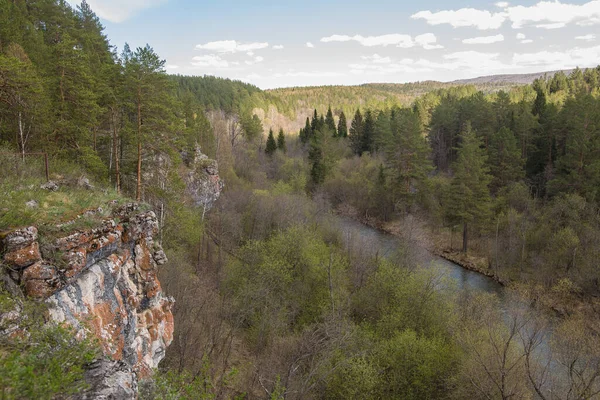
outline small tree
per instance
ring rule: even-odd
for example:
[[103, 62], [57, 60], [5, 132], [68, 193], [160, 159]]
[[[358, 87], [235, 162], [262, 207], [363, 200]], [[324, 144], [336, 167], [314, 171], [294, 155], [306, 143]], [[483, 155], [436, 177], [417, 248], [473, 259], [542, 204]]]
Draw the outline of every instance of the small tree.
[[328, 129], [332, 132], [332, 137], [337, 137], [337, 131], [331, 107], [329, 107], [325, 119], [325, 124]]
[[277, 148], [285, 153], [286, 153], [287, 150], [285, 140], [285, 136], [284, 132], [282, 128], [280, 128], [280, 129], [277, 140]]
[[271, 155], [277, 150], [277, 144], [275, 140], [272, 128], [271, 128], [269, 132], [268, 138], [266, 144], [265, 153], [270, 156]]

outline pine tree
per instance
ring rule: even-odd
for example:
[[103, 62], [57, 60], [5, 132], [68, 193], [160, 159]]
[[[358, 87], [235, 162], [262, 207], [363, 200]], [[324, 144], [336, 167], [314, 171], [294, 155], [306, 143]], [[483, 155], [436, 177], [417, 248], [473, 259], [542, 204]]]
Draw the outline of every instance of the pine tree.
[[375, 149], [375, 120], [372, 113], [369, 109], [365, 115], [364, 123], [363, 128], [363, 133], [362, 140], [363, 138], [362, 148], [362, 152], [373, 152]]
[[316, 109], [314, 109], [313, 117], [312, 118], [310, 128], [311, 126], [311, 132], [314, 133], [318, 130], [319, 118], [318, 113]]
[[286, 153], [287, 151], [285, 139], [285, 135], [283, 129], [284, 128], [280, 128], [277, 140], [277, 148], [283, 152]]
[[363, 130], [364, 130], [362, 114], [358, 108], [352, 121], [349, 133], [350, 142], [350, 146], [353, 152], [357, 155], [361, 156], [363, 152]]
[[269, 130], [269, 134], [267, 140], [265, 149], [265, 153], [270, 156], [277, 150], [277, 145], [272, 128]]
[[141, 202], [142, 196], [142, 164], [145, 141], [153, 140], [153, 145], [157, 146], [161, 144], [160, 138], [169, 128], [174, 115], [171, 95], [172, 87], [164, 69], [165, 60], [161, 60], [150, 46], [137, 48], [132, 54], [127, 45], [124, 50], [123, 59], [126, 83], [131, 99], [131, 104], [135, 106], [133, 113], [135, 117], [135, 127], [137, 147], [137, 170], [136, 199]]
[[345, 138], [348, 136], [348, 131], [346, 117], [344, 113], [345, 112], [341, 112], [338, 125], [338, 137]]
[[332, 137], [337, 137], [337, 131], [332, 111], [330, 106], [329, 106], [325, 120], [325, 125], [332, 133]]
[[311, 168], [310, 174], [312, 187], [314, 188], [322, 184], [325, 180], [326, 170], [323, 153], [322, 136], [322, 132], [316, 132], [311, 139], [309, 153], [308, 157]]
[[525, 173], [524, 168], [524, 161], [521, 154], [516, 137], [509, 128], [503, 127], [499, 132], [491, 137], [489, 149], [489, 163], [490, 171], [493, 177], [491, 188], [494, 193], [501, 188], [507, 186], [512, 182], [516, 182], [524, 178]]
[[383, 145], [383, 150], [387, 166], [392, 172], [392, 177], [394, 184], [393, 190], [396, 199], [402, 201], [403, 205], [410, 206], [414, 200], [414, 195], [416, 191], [425, 181], [429, 172], [433, 169], [430, 159], [430, 147], [421, 132], [421, 121], [419, 115], [408, 109], [395, 111], [391, 125], [393, 129]]
[[306, 121], [305, 127], [301, 132], [300, 137], [301, 143], [305, 144], [309, 141], [312, 136], [312, 130], [310, 122], [310, 120], [307, 116]]
[[448, 214], [452, 221], [463, 224], [463, 253], [468, 251], [468, 233], [469, 226], [483, 226], [489, 217], [491, 201], [488, 187], [491, 181], [488, 168], [486, 164], [487, 158], [485, 151], [482, 147], [482, 140], [476, 136], [469, 123], [467, 125], [460, 135], [461, 142], [457, 154], [457, 159], [453, 166], [454, 176], [451, 183], [450, 192], [447, 206]]

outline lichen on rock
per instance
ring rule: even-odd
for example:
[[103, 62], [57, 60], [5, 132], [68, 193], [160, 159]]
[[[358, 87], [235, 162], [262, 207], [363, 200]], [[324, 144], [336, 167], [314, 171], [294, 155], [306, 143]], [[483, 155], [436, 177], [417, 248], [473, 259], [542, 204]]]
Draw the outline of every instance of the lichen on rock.
[[[43, 247], [52, 253], [47, 255], [40, 248], [37, 228], [32, 226], [6, 233], [0, 238], [2, 267], [14, 282], [23, 288], [27, 296], [44, 301], [48, 304], [50, 320], [73, 327], [78, 337], [96, 337], [107, 359], [99, 361], [96, 369], [87, 373], [94, 379], [89, 390], [78, 398], [135, 398], [137, 391], [137, 381], [150, 375], [164, 357], [166, 349], [173, 339], [174, 322], [171, 310], [175, 300], [164, 295], [157, 274], [157, 268], [166, 262], [166, 256], [159, 244], [153, 241], [160, 227], [153, 211], [141, 212], [137, 204], [131, 203], [113, 210], [113, 219], [107, 219], [97, 228], [79, 231], [54, 239]], [[111, 385], [117, 391], [111, 392]]]

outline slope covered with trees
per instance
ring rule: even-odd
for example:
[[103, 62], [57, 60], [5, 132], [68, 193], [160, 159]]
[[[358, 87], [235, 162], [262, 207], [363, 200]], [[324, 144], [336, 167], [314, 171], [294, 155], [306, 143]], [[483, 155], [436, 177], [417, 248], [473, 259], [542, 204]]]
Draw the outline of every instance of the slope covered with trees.
[[[1, 189], [12, 194], [0, 200], [0, 228], [23, 223], [10, 209], [24, 210], [34, 181], [35, 161], [22, 153], [47, 152], [53, 179], [88, 176], [100, 192], [59, 193], [70, 207], [91, 207], [95, 196], [112, 197], [118, 192], [147, 202], [161, 219], [163, 245], [170, 261], [160, 272], [164, 290], [175, 297], [175, 339], [154, 379], [141, 385], [140, 398], [403, 399], [522, 398], [594, 398], [598, 392], [598, 317], [591, 309], [600, 290], [597, 260], [600, 249], [599, 186], [600, 69], [578, 70], [505, 91], [467, 86], [441, 87], [434, 83], [328, 88], [296, 88], [265, 92], [244, 83], [209, 77], [167, 77], [162, 59], [149, 46], [118, 50], [111, 47], [96, 16], [85, 2], [75, 11], [59, 0], [0, 1], [0, 137], [3, 163]], [[482, 260], [481, 270], [525, 292], [525, 301], [543, 309], [549, 305], [566, 313], [551, 329], [563, 334], [541, 341], [547, 321], [527, 314], [500, 314], [495, 297], [456, 293], [442, 278], [420, 267], [418, 243], [465, 262]], [[198, 148], [216, 160], [226, 185], [221, 198], [210, 213], [196, 207], [184, 189]], [[348, 236], [337, 227], [335, 211], [403, 233], [393, 254], [384, 258], [371, 244]], [[47, 336], [40, 344], [0, 341], [0, 369], [21, 377], [40, 366], [35, 359], [46, 342], [70, 343], [68, 333]], [[81, 354], [65, 353], [73, 366], [64, 376], [38, 375], [49, 380], [54, 392], [78, 391], [84, 362], [94, 351], [82, 345]], [[548, 379], [548, 364], [535, 357], [542, 344], [552, 350], [553, 379]], [[276, 113], [299, 122], [294, 132], [278, 122]], [[64, 354], [43, 352], [52, 364]], [[4, 378], [12, 393], [22, 387]]]

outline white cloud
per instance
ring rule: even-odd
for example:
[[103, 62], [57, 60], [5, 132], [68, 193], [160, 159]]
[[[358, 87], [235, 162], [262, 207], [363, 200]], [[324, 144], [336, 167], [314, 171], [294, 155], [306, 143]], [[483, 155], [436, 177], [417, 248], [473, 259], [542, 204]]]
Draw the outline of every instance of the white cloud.
[[504, 41], [504, 36], [501, 34], [493, 36], [476, 37], [462, 40], [462, 43], [467, 44], [490, 44]]
[[391, 63], [391, 61], [390, 57], [381, 57], [381, 56], [377, 54], [373, 54], [372, 56], [361, 56], [361, 59], [368, 61], [372, 61], [373, 63], [380, 64], [384, 64]]
[[521, 43], [524, 44], [528, 44], [533, 43], [533, 40], [529, 39], [524, 39], [526, 40], [522, 40]]
[[225, 40], [221, 41], [210, 42], [205, 44], [198, 44], [195, 49], [214, 51], [220, 53], [252, 52], [252, 51], [266, 48], [270, 45], [265, 42], [244, 43], [238, 42], [234, 40]]
[[171, 69], [171, 70], [175, 69], [179, 69], [180, 67], [177, 65], [167, 64], [166, 67], [166, 69]]
[[507, 2], [499, 2], [495, 3], [496, 6], [500, 8], [505, 8], [509, 6], [509, 3]]
[[251, 60], [245, 61], [245, 64], [249, 65], [253, 65], [261, 62], [264, 61], [264, 58], [260, 56], [256, 56]]
[[[120, 23], [127, 20], [142, 10], [158, 6], [168, 2], [168, 0], [129, 0], [125, 1], [119, 0], [88, 0], [87, 2], [92, 9], [99, 17], [115, 23]], [[80, 4], [81, 0], [67, 0], [70, 5], [74, 8]]]
[[580, 36], [575, 37], [576, 40], [593, 41], [596, 39], [596, 35], [594, 34], [586, 34], [588, 35]]
[[395, 34], [387, 34], [385, 35], [365, 37], [361, 35], [350, 36], [346, 35], [334, 35], [327, 37], [323, 37], [320, 41], [325, 43], [332, 42], [342, 42], [355, 41], [366, 47], [381, 46], [387, 46], [394, 45], [398, 47], [406, 48], [413, 47], [414, 45], [411, 35]]
[[535, 25], [536, 28], [551, 29], [557, 29], [564, 28], [566, 25], [566, 23], [560, 22], [556, 23], [541, 24]]
[[282, 45], [274, 45], [273, 48], [275, 50], [279, 50], [284, 49], [284, 46]]
[[545, 29], [559, 29], [571, 23], [575, 23], [581, 26], [588, 26], [600, 24], [600, 0], [593, 0], [583, 4], [577, 4], [563, 3], [558, 0], [553, 1], [541, 1], [531, 6], [510, 6], [505, 2], [496, 3], [496, 6], [503, 8], [503, 11], [495, 13], [489, 11], [470, 8], [464, 8], [456, 10], [447, 10], [432, 12], [428, 10], [419, 12], [411, 16], [412, 19], [423, 19], [430, 25], [448, 24], [454, 27], [475, 27], [481, 30], [499, 29], [506, 20], [512, 21], [512, 27], [516, 29], [531, 25]]
[[558, 1], [541, 1], [532, 6], [514, 6], [507, 9], [508, 16], [512, 23], [512, 28], [519, 28], [531, 24], [548, 29], [556, 29], [570, 23], [575, 22], [579, 24], [589, 25], [600, 23], [600, 0], [594, 0], [580, 5], [576, 4], [562, 3]]
[[522, 33], [518, 33], [516, 36], [516, 37], [518, 40], [522, 40], [526, 39], [526, 35]]
[[434, 13], [430, 11], [421, 11], [411, 16], [412, 19], [424, 19], [430, 25], [434, 25], [449, 24], [454, 27], [475, 27], [481, 30], [496, 29], [500, 28], [506, 19], [506, 14], [503, 12], [497, 13], [493, 13], [489, 11], [470, 8], [464, 8], [457, 10], [446, 10]]
[[327, 43], [332, 42], [346, 42], [353, 41], [367, 47], [383, 46], [381, 47], [393, 46], [403, 48], [410, 48], [418, 45], [427, 50], [443, 48], [443, 46], [436, 44], [437, 40], [436, 36], [431, 33], [427, 33], [418, 36], [413, 39], [410, 35], [402, 34], [389, 34], [377, 36], [370, 36], [366, 37], [361, 35], [356, 35], [352, 36], [346, 35], [334, 35], [321, 38], [321, 42]]
[[229, 67], [229, 62], [223, 59], [219, 56], [215, 54], [208, 54], [210, 55], [197, 56], [193, 57], [191, 65], [201, 67], [226, 68]]
[[314, 48], [314, 46], [311, 42], [307, 42], [306, 45], [306, 47], [310, 48]]
[[441, 45], [436, 44], [437, 42], [437, 37], [432, 33], [427, 33], [425, 34], [419, 35], [415, 37], [415, 42], [426, 50], [439, 49], [443, 48], [443, 46]]
[[591, 67], [597, 65], [600, 54], [600, 46], [588, 48], [576, 48], [561, 52], [557, 52], [543, 51], [535, 53], [528, 53], [514, 54], [513, 59], [513, 63], [518, 66], [550, 69], [565, 69], [577, 67]]

